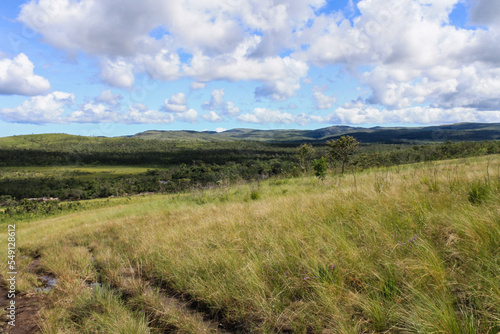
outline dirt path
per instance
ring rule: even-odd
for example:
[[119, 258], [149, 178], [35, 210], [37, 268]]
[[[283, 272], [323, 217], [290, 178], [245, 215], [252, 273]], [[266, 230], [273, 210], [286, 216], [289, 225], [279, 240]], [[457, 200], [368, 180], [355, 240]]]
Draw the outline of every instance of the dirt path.
[[[41, 300], [37, 294], [16, 294], [15, 303], [15, 327], [8, 324], [9, 319], [4, 315], [2, 318], [2, 323], [0, 329], [2, 333], [16, 334], [39, 333], [40, 331], [38, 324], [40, 321], [38, 313]], [[0, 307], [5, 311], [10, 304], [10, 300], [8, 297], [8, 291], [5, 281], [2, 276], [0, 284]]]
[[[9, 325], [7, 315], [3, 315], [0, 327], [1, 333], [16, 334], [39, 333], [40, 329], [38, 325], [40, 322], [39, 311], [42, 300], [38, 294], [34, 293], [22, 294], [24, 293], [17, 293], [15, 299], [15, 326]], [[10, 304], [11, 299], [8, 298], [8, 292], [7, 283], [4, 278], [0, 276], [0, 307], [5, 311]], [[34, 259], [25, 270], [31, 273], [36, 273], [39, 263], [39, 259]]]
[[[143, 293], [153, 293], [158, 295], [163, 311], [171, 312], [175, 314], [181, 314], [187, 322], [199, 324], [203, 333], [219, 333], [224, 334], [239, 333], [243, 332], [235, 327], [237, 326], [219, 321], [217, 318], [211, 315], [206, 306], [196, 302], [189, 296], [185, 294], [173, 292], [170, 288], [165, 286], [155, 288], [154, 281], [145, 282], [137, 273], [135, 269], [131, 268], [122, 276], [125, 278], [118, 289], [122, 291], [126, 295], [133, 290], [131, 283], [135, 281], [136, 283], [142, 281]], [[150, 319], [154, 322], [158, 320], [154, 317]]]

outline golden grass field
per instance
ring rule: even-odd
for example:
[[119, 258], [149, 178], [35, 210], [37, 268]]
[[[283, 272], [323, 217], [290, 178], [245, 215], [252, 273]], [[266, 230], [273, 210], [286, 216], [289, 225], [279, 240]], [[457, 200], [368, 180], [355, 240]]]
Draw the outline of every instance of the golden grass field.
[[[133, 198], [128, 203], [26, 223], [17, 223], [17, 258], [20, 262], [17, 287], [20, 292], [41, 295], [40, 328], [43, 333], [188, 333], [220, 332], [279, 333], [499, 333], [500, 327], [500, 155], [370, 170], [342, 176], [330, 174], [323, 182], [311, 176], [275, 179], [170, 195], [156, 195]], [[43, 274], [57, 278], [57, 286], [47, 291], [35, 291]], [[7, 250], [6, 227], [2, 231], [0, 247]], [[37, 268], [30, 271], [28, 267], [36, 258]], [[4, 273], [7, 260], [5, 254], [2, 263]]]

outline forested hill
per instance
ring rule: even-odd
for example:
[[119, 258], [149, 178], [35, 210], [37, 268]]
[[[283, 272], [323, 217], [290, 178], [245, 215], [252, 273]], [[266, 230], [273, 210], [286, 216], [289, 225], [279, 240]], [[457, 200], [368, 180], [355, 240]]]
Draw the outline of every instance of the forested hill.
[[[245, 141], [267, 143], [297, 144], [305, 142], [320, 143], [346, 135], [352, 136], [362, 143], [404, 144], [455, 141], [469, 141], [500, 140], [500, 123], [461, 123], [457, 124], [423, 127], [376, 127], [368, 128], [344, 126], [335, 126], [312, 130], [267, 130], [245, 129], [233, 129], [218, 133], [211, 131], [167, 131], [151, 130], [128, 136], [120, 137], [86, 137], [62, 134], [23, 135], [0, 138], [0, 148], [12, 147], [33, 149], [50, 145], [70, 146], [75, 143], [81, 145], [83, 141], [88, 144], [102, 145], [104, 141], [109, 146], [120, 146], [124, 144], [121, 140], [140, 139], [147, 139], [180, 143], [185, 142], [197, 143], [224, 142]], [[127, 141], [127, 146], [144, 146], [139, 142]]]
[[332, 139], [336, 139], [344, 135], [350, 135], [362, 142], [396, 143], [407, 142], [430, 142], [461, 141], [500, 140], [500, 123], [457, 123], [459, 124], [422, 127], [376, 127], [368, 128], [344, 126], [335, 126], [313, 130], [266, 130], [244, 129], [234, 129], [218, 133], [209, 131], [198, 132], [194, 131], [161, 131], [153, 130], [140, 133], [129, 137], [145, 139], [196, 141], [222, 141], [245, 140], [271, 142], [321, 142]]

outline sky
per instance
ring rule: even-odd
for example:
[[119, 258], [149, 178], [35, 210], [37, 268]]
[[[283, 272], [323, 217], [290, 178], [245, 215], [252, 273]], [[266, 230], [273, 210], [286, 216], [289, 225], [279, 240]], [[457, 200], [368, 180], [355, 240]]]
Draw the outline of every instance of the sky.
[[0, 13], [0, 137], [36, 133], [67, 133], [80, 135], [107, 136], [129, 135], [148, 130], [197, 130], [222, 131], [235, 128], [274, 129], [314, 129], [337, 125], [368, 127], [377, 126], [418, 126], [468, 122], [500, 122], [500, 0], [272, 0], [141, 0], [43, 0], [21, 1], [12, 0], [3, 3]]

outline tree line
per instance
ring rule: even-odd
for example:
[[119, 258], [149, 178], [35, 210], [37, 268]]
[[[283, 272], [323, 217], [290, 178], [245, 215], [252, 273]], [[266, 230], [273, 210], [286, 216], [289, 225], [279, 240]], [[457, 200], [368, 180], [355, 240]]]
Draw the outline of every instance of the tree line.
[[[101, 165], [103, 159], [106, 165], [121, 162], [125, 165], [143, 164], [147, 163], [153, 167], [145, 173], [93, 178], [76, 174], [65, 175], [20, 176], [15, 178], [2, 175], [0, 168], [0, 201], [0, 205], [19, 204], [22, 199], [31, 198], [53, 197], [62, 200], [80, 200], [149, 192], [159, 192], [172, 193], [198, 187], [216, 186], [222, 183], [226, 184], [243, 180], [247, 181], [256, 180], [278, 175], [293, 177], [313, 171], [320, 178], [325, 177], [328, 168], [334, 172], [340, 173], [374, 167], [381, 167], [426, 161], [500, 153], [500, 143], [491, 141], [477, 142], [463, 142], [423, 145], [395, 145], [391, 146], [365, 145], [358, 143], [356, 139], [347, 136], [319, 145], [304, 144], [299, 146], [275, 145], [252, 142], [223, 143], [217, 146], [213, 143], [203, 144], [193, 144], [185, 143], [181, 146], [170, 145], [169, 151], [161, 152], [166, 146], [155, 147], [147, 141], [144, 147], [134, 140], [134, 145], [126, 150], [122, 141], [117, 141], [122, 149], [104, 159], [111, 147], [94, 147], [96, 152], [89, 151], [86, 156], [88, 160], [80, 158], [81, 166]], [[37, 162], [36, 157], [32, 159], [26, 154], [32, 150], [19, 148], [17, 158], [22, 166]], [[37, 151], [58, 157], [64, 153], [54, 151], [55, 147], [48, 147]], [[54, 160], [45, 160], [45, 165], [56, 165], [62, 160], [58, 158]], [[127, 158], [136, 154], [146, 159], [142, 161]], [[180, 163], [171, 164], [172, 160]]]

